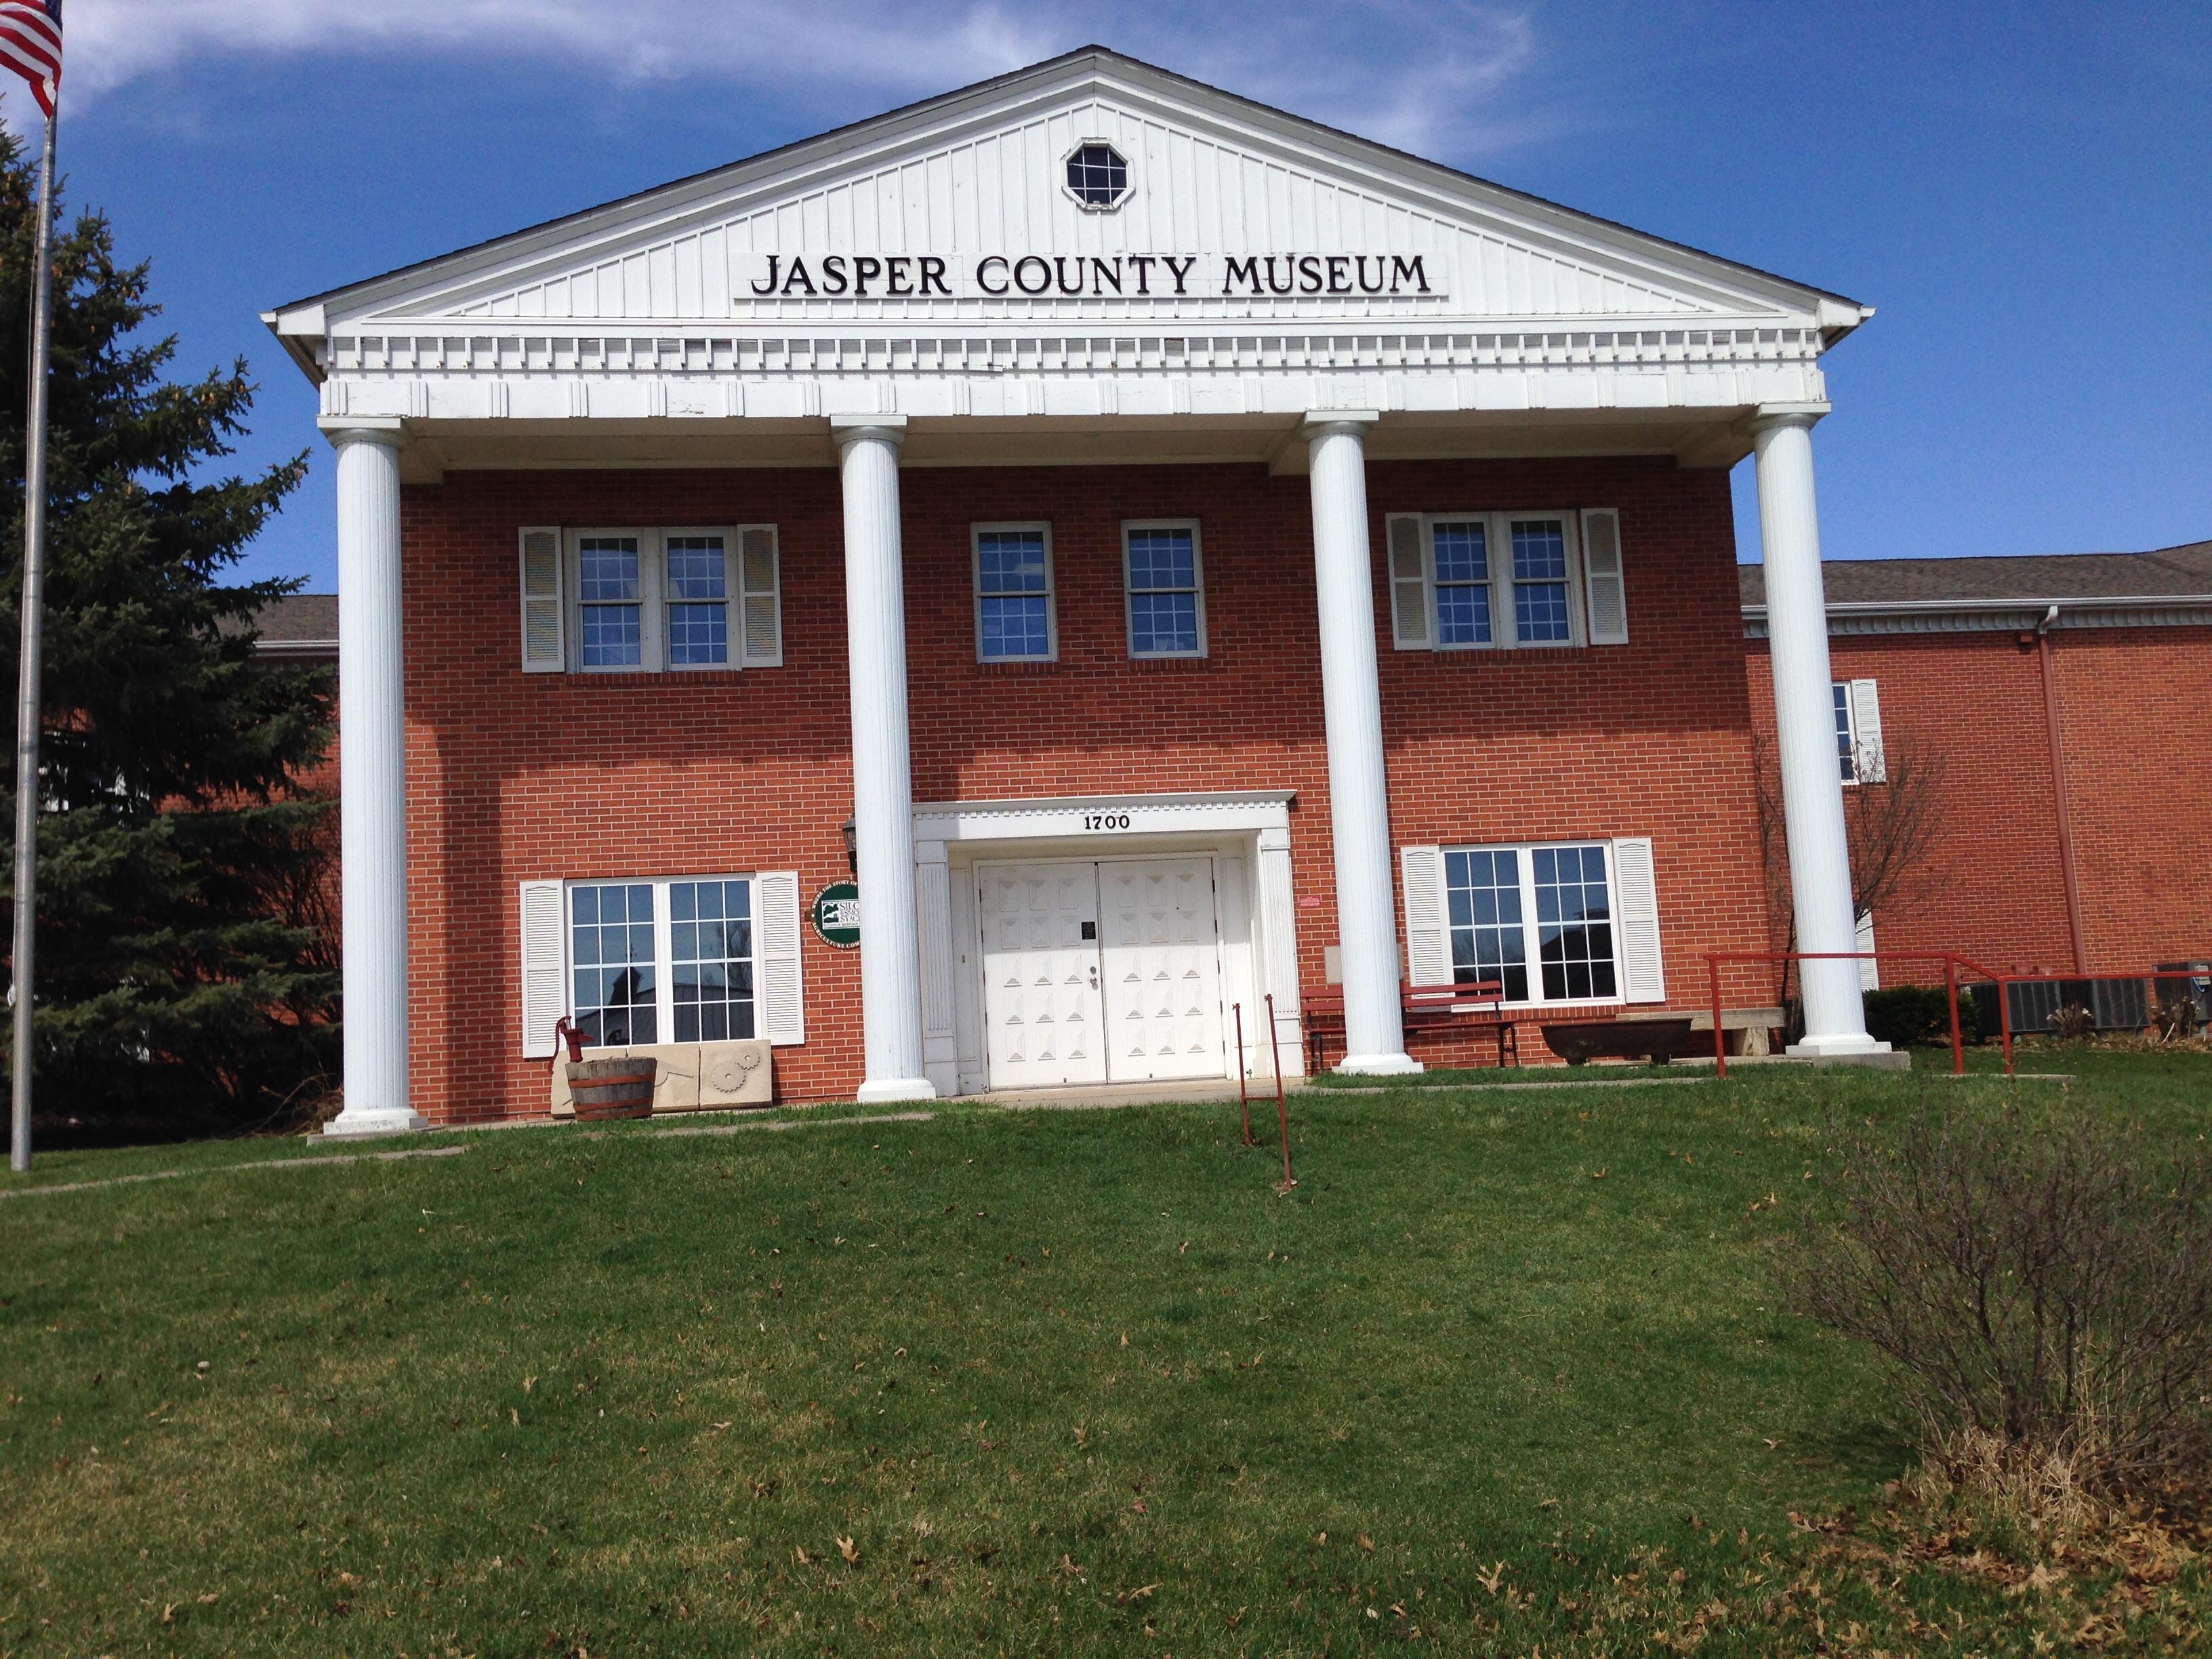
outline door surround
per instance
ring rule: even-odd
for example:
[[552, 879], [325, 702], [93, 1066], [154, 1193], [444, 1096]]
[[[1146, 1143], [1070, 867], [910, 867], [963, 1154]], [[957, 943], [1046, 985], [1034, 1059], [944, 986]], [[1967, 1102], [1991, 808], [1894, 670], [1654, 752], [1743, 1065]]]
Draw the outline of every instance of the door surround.
[[1271, 1061], [1261, 998], [1273, 994], [1284, 1071], [1296, 1076], [1302, 1064], [1296, 902], [1291, 878], [1289, 813], [1296, 792], [1279, 790], [1038, 798], [926, 804], [915, 809], [915, 830], [925, 1071], [941, 1095], [974, 1094], [988, 1087], [981, 1018], [981, 968], [971, 873], [976, 862], [1210, 854], [1216, 860], [1223, 996], [1245, 1007], [1243, 1069], [1252, 1077], [1268, 1076]]

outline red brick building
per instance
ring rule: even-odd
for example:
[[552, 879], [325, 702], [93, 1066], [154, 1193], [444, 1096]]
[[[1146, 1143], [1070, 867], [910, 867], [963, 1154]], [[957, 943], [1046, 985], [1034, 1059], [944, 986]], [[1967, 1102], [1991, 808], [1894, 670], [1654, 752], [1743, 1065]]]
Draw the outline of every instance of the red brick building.
[[[559, 1019], [604, 1049], [653, 1048], [673, 1105], [1231, 1078], [1300, 1064], [1308, 999], [1341, 997], [1341, 1068], [1383, 1075], [1468, 1054], [1407, 1031], [1404, 986], [1496, 984], [1524, 1025], [1695, 1005], [1703, 951], [1755, 949], [1768, 937], [1727, 470], [1755, 451], [1773, 598], [1776, 683], [1800, 933], [1845, 949], [1853, 937], [1813, 500], [1810, 430], [1826, 408], [1820, 356], [1871, 313], [1855, 301], [1561, 209], [1093, 48], [609, 206], [278, 309], [269, 321], [320, 391], [338, 467], [349, 1133], [545, 1111]], [[1871, 1053], [1853, 973], [1808, 975], [1808, 1054]]]
[[[1874, 915], [1870, 932], [1882, 950], [1959, 951], [1993, 969], [2121, 975], [2171, 963], [2212, 960], [2212, 766], [2201, 727], [2212, 698], [2212, 542], [2138, 554], [1831, 562], [1825, 571], [1839, 744], [1861, 752], [1839, 761], [1850, 811], [1887, 787], [1891, 767], [1931, 771], [1934, 837], [1908, 894]], [[1763, 732], [1772, 733], [1762, 570], [1741, 571], [1750, 645], [1751, 705]]]

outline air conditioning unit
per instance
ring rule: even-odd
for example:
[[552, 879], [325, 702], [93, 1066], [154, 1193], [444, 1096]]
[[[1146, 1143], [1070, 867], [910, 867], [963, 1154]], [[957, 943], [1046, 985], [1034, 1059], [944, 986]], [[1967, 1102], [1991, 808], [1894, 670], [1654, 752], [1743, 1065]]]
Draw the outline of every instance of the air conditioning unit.
[[[2016, 1036], [2048, 1033], [2052, 1017], [2063, 1007], [2084, 1007], [2090, 1011], [2097, 1030], [2141, 1030], [2149, 1024], [2148, 981], [2143, 978], [2109, 977], [2008, 983], [2007, 1000], [2011, 1031]], [[2000, 1029], [1996, 984], [1980, 983], [1962, 988], [1975, 1000], [1984, 1037], [1996, 1037]]]
[[2212, 1021], [2212, 963], [2200, 962], [2157, 963], [2157, 971], [2161, 974], [2186, 973], [2192, 976], [2187, 981], [2163, 978], [2159, 984], [2160, 1000], [2165, 1001], [2185, 994], [2194, 1001], [2199, 1022]]

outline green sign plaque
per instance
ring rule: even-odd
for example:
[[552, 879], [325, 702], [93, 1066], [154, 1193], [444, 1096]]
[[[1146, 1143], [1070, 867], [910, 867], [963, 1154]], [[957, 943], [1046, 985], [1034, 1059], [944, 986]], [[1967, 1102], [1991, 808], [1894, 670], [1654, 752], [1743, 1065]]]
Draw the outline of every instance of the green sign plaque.
[[860, 942], [858, 886], [848, 880], [830, 884], [818, 892], [812, 907], [812, 921], [816, 932], [824, 943], [839, 949], [856, 949]]

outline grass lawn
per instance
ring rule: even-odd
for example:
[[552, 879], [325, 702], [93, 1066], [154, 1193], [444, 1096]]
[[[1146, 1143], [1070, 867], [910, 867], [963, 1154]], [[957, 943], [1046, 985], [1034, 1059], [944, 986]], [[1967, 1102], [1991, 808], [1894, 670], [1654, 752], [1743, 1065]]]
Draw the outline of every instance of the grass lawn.
[[[649, 1125], [425, 1137], [459, 1155], [268, 1170], [298, 1142], [53, 1156], [30, 1179], [52, 1185], [181, 1169], [182, 1176], [0, 1202], [0, 1655], [1044, 1654], [1338, 1656], [1415, 1644], [1445, 1653], [2034, 1652], [2080, 1630], [2075, 1583], [2019, 1595], [1939, 1563], [1874, 1571], [1791, 1519], [1873, 1509], [1908, 1458], [1891, 1399], [1869, 1358], [1772, 1307], [1765, 1253], [1821, 1195], [1830, 1115], [1892, 1123], [1930, 1101], [1950, 1109], [2121, 1115], [2170, 1146], [2212, 1133], [2212, 1057], [2070, 1053], [2025, 1061], [2078, 1074], [2072, 1084], [1846, 1073], [1747, 1067], [1725, 1085], [1304, 1094], [1292, 1106], [1300, 1185], [1279, 1196], [1273, 1153], [1236, 1146], [1234, 1104], [1049, 1114], [948, 1104], [927, 1121], [836, 1122], [836, 1108], [790, 1133], [666, 1135]], [[2212, 1604], [2203, 1563], [2186, 1564], [2103, 1651], [2181, 1651]]]

